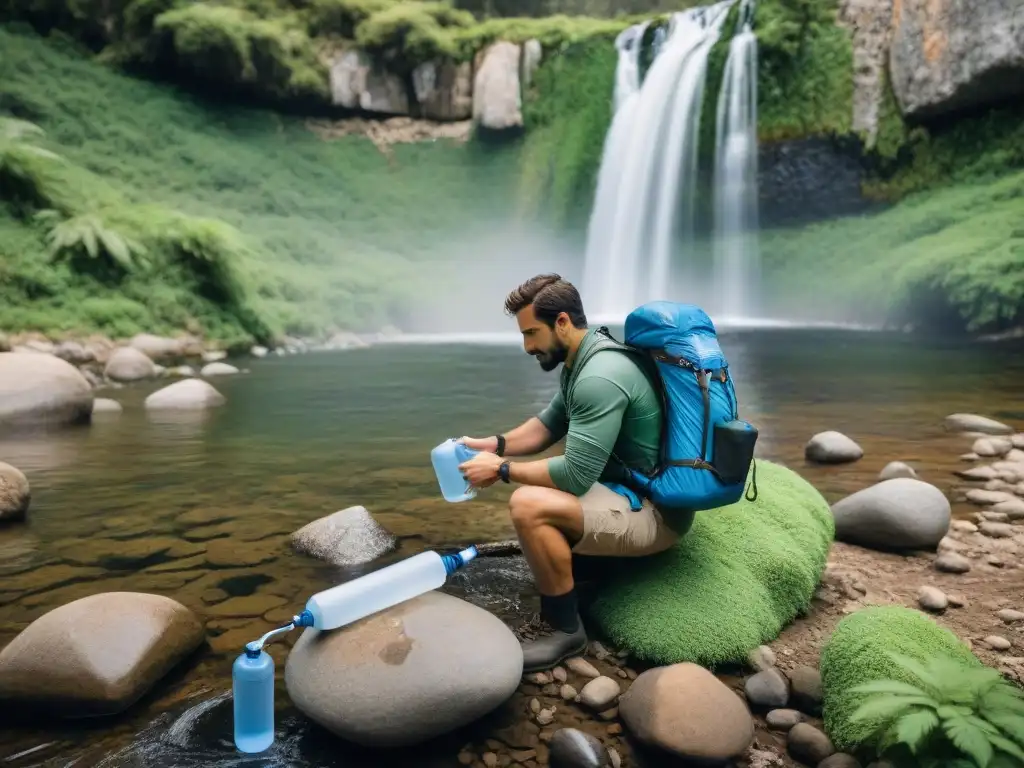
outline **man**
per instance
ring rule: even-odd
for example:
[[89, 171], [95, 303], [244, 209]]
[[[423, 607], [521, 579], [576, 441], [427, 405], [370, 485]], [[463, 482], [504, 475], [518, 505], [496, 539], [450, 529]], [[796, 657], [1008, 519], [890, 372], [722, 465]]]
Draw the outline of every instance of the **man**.
[[[533, 277], [507, 295], [505, 312], [516, 317], [526, 352], [536, 357], [542, 369], [550, 372], [563, 363], [559, 391], [541, 413], [504, 435], [461, 439], [467, 446], [482, 452], [459, 467], [469, 482], [483, 489], [499, 480], [519, 484], [510, 499], [510, 516], [541, 596], [541, 618], [551, 633], [523, 644], [525, 672], [546, 670], [585, 649], [588, 640], [579, 615], [573, 580], [571, 553], [602, 556], [644, 556], [668, 549], [678, 537], [648, 500], [636, 510], [628, 497], [603, 484], [623, 481], [622, 464], [649, 473], [657, 463], [662, 426], [662, 406], [659, 393], [638, 363], [630, 355], [613, 349], [593, 350], [601, 335], [589, 329], [577, 288], [554, 273]], [[565, 437], [565, 448], [562, 456], [526, 462], [508, 460], [541, 452]], [[585, 364], [579, 371], [573, 366], [578, 359]]]

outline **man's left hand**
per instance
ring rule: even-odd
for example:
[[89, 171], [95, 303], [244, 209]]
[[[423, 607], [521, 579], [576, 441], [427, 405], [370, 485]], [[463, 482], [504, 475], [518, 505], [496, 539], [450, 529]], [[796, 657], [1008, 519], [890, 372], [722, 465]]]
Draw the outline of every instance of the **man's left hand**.
[[459, 469], [470, 484], [478, 488], [485, 488], [495, 483], [499, 478], [498, 472], [500, 465], [506, 460], [493, 453], [487, 452], [482, 452], [460, 465]]

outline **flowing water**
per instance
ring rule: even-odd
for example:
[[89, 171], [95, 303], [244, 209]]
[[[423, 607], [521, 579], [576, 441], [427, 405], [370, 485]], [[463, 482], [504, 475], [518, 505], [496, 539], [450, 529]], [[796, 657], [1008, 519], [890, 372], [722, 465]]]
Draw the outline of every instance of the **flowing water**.
[[[556, 390], [557, 374], [544, 374], [512, 335], [470, 339], [413, 339], [363, 350], [246, 361], [249, 372], [216, 381], [228, 404], [201, 417], [146, 418], [141, 402], [159, 383], [111, 391], [126, 407], [121, 417], [98, 419], [91, 427], [0, 442], [0, 458], [23, 469], [32, 481], [33, 499], [27, 522], [0, 527], [0, 645], [46, 611], [91, 593], [134, 589], [171, 596], [206, 620], [209, 644], [122, 716], [76, 724], [18, 722], [7, 712], [0, 727], [0, 765], [16, 767], [186, 768], [242, 766], [450, 766], [466, 735], [457, 735], [400, 757], [354, 749], [323, 732], [291, 707], [281, 679], [288, 647], [298, 633], [270, 649], [278, 667], [278, 741], [268, 754], [248, 758], [234, 752], [231, 737], [230, 666], [245, 642], [282, 623], [313, 594], [352, 574], [296, 554], [287, 536], [306, 523], [352, 504], [363, 504], [402, 541], [397, 557], [453, 543], [507, 538], [513, 533], [504, 507], [510, 490], [499, 483], [470, 502], [452, 505], [441, 500], [430, 465], [429, 449], [448, 436], [494, 434], [537, 412]], [[745, 328], [722, 331], [722, 343], [733, 365], [743, 415], [761, 427], [758, 455], [787, 463], [813, 482], [831, 500], [869, 484], [890, 459], [929, 467], [924, 477], [946, 489], [969, 439], [943, 433], [942, 417], [954, 411], [974, 411], [1005, 419], [1024, 419], [1018, 384], [1024, 379], [1024, 347], [928, 340], [901, 335], [831, 329]], [[534, 609], [527, 576], [517, 558], [486, 558], [461, 572], [453, 591], [511, 620]], [[853, 466], [809, 467], [802, 459], [803, 444], [813, 433], [838, 428], [860, 442], [867, 455]], [[188, 547], [221, 539], [232, 542], [233, 562], [212, 565]], [[235, 597], [248, 597], [246, 611], [226, 608]]]

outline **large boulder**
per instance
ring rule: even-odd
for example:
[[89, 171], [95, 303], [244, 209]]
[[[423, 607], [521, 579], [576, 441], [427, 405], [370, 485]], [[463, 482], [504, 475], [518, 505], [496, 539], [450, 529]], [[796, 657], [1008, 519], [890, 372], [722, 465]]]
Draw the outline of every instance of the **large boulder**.
[[158, 336], [146, 333], [141, 333], [134, 336], [129, 342], [130, 347], [143, 353], [153, 361], [181, 357], [185, 351], [185, 342], [181, 340]]
[[23, 473], [16, 468], [0, 461], [0, 521], [22, 519], [27, 511], [31, 498], [29, 482]]
[[619, 701], [619, 712], [628, 730], [642, 743], [660, 748], [685, 760], [717, 763], [741, 756], [751, 744], [754, 736], [754, 724], [746, 703], [708, 670], [694, 664], [683, 663], [647, 670], [640, 675]]
[[1006, 101], [1024, 92], [1024, 17], [1018, 0], [904, 0], [894, 4], [892, 41], [890, 52], [890, 76], [894, 93], [904, 115], [927, 118]]
[[39, 353], [25, 354], [7, 352], [0, 354], [0, 428], [10, 425], [31, 424], [59, 425], [90, 422], [94, 396], [90, 384], [73, 365], [52, 355]]
[[611, 558], [595, 567], [596, 599], [586, 608], [603, 636], [640, 659], [662, 665], [688, 661], [708, 666], [745, 660], [750, 650], [777, 637], [782, 628], [809, 605], [825, 567], [834, 532], [833, 516], [824, 497], [795, 471], [762, 459], [756, 466], [758, 494], [754, 502], [744, 498], [733, 505], [697, 513], [691, 529], [668, 551], [646, 558]]
[[221, 406], [226, 402], [226, 398], [209, 383], [200, 379], [191, 378], [179, 381], [162, 388], [150, 394], [145, 400], [145, 408], [149, 410], [194, 410]]
[[422, 117], [429, 119], [443, 121], [465, 120], [472, 116], [472, 92], [473, 82], [471, 62], [424, 62], [413, 71], [412, 78], [414, 89]]
[[363, 506], [353, 506], [311, 522], [293, 533], [291, 539], [293, 547], [300, 552], [336, 565], [353, 566], [367, 563], [394, 549], [397, 543], [396, 538], [378, 523]]
[[31, 623], [0, 652], [0, 698], [8, 707], [25, 705], [70, 718], [111, 714], [123, 711], [145, 694], [155, 683], [204, 641], [204, 626], [190, 610], [168, 597], [136, 592], [108, 592], [88, 596], [50, 611]]
[[133, 347], [120, 347], [112, 352], [107, 361], [104, 371], [105, 376], [111, 380], [119, 382], [132, 382], [150, 378], [156, 375], [157, 370], [153, 361], [143, 352]]
[[513, 694], [521, 681], [523, 660], [520, 642], [501, 620], [479, 607], [441, 592], [431, 591], [332, 632], [306, 628], [287, 658], [285, 679], [290, 700], [308, 717], [344, 739], [369, 747], [402, 747], [422, 742], [470, 723], [495, 709]]
[[484, 128], [498, 131], [522, 127], [523, 123], [520, 77], [520, 63], [521, 49], [519, 45], [506, 41], [498, 41], [477, 54], [473, 92], [473, 120]]
[[832, 506], [837, 540], [877, 550], [937, 549], [939, 541], [947, 534], [951, 521], [951, 507], [949, 501], [939, 488], [923, 481], [907, 478], [897, 478], [883, 481], [843, 498]]

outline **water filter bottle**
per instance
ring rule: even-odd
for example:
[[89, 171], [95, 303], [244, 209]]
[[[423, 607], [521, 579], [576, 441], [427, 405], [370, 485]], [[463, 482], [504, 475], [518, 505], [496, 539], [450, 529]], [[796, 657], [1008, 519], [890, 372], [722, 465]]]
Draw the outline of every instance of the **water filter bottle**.
[[443, 497], [449, 502], [455, 503], [471, 499], [476, 496], [477, 491], [466, 479], [459, 470], [458, 466], [480, 452], [469, 448], [451, 437], [431, 450], [431, 460]]
[[246, 649], [235, 661], [232, 667], [234, 719], [234, 739], [236, 747], [243, 753], [257, 753], [268, 749], [274, 741], [274, 661], [266, 651], [262, 650], [262, 640], [247, 644]]
[[426, 551], [342, 584], [318, 593], [310, 597], [303, 612], [292, 620], [296, 627], [312, 627], [319, 630], [329, 630], [352, 622], [442, 586], [450, 575], [476, 557], [478, 553], [474, 545], [458, 553], [443, 556], [433, 551]]

